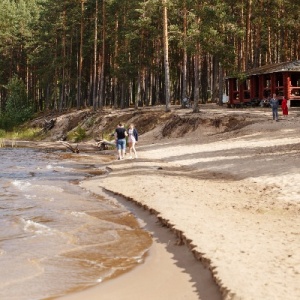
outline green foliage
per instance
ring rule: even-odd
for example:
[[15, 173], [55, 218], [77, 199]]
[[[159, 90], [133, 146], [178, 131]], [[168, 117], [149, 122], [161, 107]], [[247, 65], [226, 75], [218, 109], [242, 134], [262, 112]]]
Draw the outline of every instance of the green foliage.
[[114, 132], [112, 131], [110, 132], [103, 132], [101, 138], [108, 141], [114, 140]]
[[40, 129], [36, 128], [27, 128], [25, 129], [20, 129], [15, 132], [12, 134], [12, 138], [20, 140], [35, 140], [36, 138], [40, 133]]
[[2, 129], [0, 129], [0, 138], [9, 139], [28, 140], [35, 140], [38, 135], [39, 135], [40, 131], [40, 129], [36, 128], [19, 128], [12, 131], [6, 131]]
[[4, 130], [4, 131], [8, 129], [10, 122], [9, 118], [8, 117], [5, 113], [0, 113], [0, 130]]
[[30, 102], [27, 98], [26, 88], [24, 82], [20, 79], [14, 76], [10, 81], [6, 87], [8, 92], [7, 102], [5, 106], [4, 113], [2, 113], [1, 118], [0, 128], [6, 129], [10, 129], [23, 123], [29, 119], [33, 116], [33, 110]]
[[[163, 103], [164, 91], [163, 81], [164, 77], [162, 31], [162, 7], [166, 4], [168, 11], [168, 32], [170, 73], [174, 99], [180, 98], [182, 82], [183, 58], [187, 54], [188, 89], [191, 90], [195, 80], [193, 70], [193, 58], [196, 54], [201, 60], [205, 55], [209, 56], [210, 68], [220, 64], [227, 74], [260, 64], [271, 63], [279, 61], [298, 59], [300, 54], [298, 43], [300, 1], [290, 0], [258, 1], [209, 0], [204, 1], [186, 0], [124, 0], [91, 1], [57, 0], [0, 0], [0, 77], [1, 111], [0, 128], [7, 128], [15, 126], [30, 116], [33, 110], [41, 110], [52, 109], [61, 111], [73, 107], [91, 106], [95, 99], [105, 105], [110, 105], [116, 101], [118, 106], [123, 100], [127, 105], [138, 100], [145, 104], [152, 97], [156, 103]], [[19, 80], [25, 82], [27, 95], [19, 94], [19, 99], [6, 89], [13, 79], [11, 74], [17, 74]], [[203, 76], [210, 76], [208, 67]], [[201, 89], [212, 88], [202, 84]], [[97, 96], [93, 95], [94, 85]], [[94, 78], [93, 70], [98, 70]], [[82, 69], [79, 76], [79, 68], [82, 64]], [[247, 44], [248, 53], [244, 51]], [[101, 82], [103, 73], [105, 77]], [[101, 69], [102, 61], [104, 70]]]
[[0, 138], [5, 138], [6, 135], [6, 131], [2, 129], [0, 129]]
[[80, 126], [78, 126], [75, 130], [69, 133], [68, 134], [67, 139], [74, 142], [80, 142], [85, 139], [87, 135], [85, 130]]

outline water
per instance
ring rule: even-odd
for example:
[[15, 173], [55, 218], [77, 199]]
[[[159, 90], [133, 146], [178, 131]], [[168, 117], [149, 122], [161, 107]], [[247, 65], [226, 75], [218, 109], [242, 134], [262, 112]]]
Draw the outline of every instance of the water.
[[101, 173], [101, 162], [95, 162], [92, 156], [54, 152], [49, 153], [27, 149], [10, 149], [0, 148], [0, 257], [0, 300], [28, 300], [52, 298], [93, 285], [127, 271], [142, 261], [146, 251], [152, 242], [149, 234], [141, 229], [136, 219], [121, 205], [113, 205], [107, 199], [91, 194], [76, 184], [92, 174]]

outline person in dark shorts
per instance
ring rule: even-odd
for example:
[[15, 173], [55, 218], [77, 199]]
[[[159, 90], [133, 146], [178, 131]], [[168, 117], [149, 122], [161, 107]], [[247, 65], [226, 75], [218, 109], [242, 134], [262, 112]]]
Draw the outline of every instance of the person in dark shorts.
[[128, 135], [124, 126], [122, 123], [119, 123], [117, 128], [115, 129], [115, 133], [116, 145], [118, 153], [118, 160], [121, 160], [125, 158], [126, 144], [126, 138]]

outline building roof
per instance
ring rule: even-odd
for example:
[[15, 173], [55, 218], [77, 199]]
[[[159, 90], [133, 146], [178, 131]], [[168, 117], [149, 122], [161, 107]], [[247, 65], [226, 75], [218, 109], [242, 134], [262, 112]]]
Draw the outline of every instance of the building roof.
[[253, 69], [249, 70], [244, 73], [247, 75], [253, 75], [268, 74], [278, 72], [282, 72], [286, 71], [291, 72], [300, 72], [300, 60], [295, 60], [297, 61], [284, 62], [273, 64], [263, 66]]
[[[243, 73], [247, 76], [256, 75], [275, 73], [278, 72], [300, 72], [300, 60], [294, 60], [296, 61], [284, 62], [273, 64], [265, 65], [257, 68], [251, 69]], [[232, 75], [230, 75], [225, 78], [236, 78], [236, 76]]]

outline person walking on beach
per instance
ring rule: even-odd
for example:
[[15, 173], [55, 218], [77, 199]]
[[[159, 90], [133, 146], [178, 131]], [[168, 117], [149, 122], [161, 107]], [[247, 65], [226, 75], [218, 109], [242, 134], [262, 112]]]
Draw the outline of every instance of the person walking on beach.
[[286, 98], [283, 98], [281, 106], [283, 115], [285, 117], [287, 117], [288, 113], [288, 109], [287, 100]]
[[278, 122], [278, 111], [279, 103], [275, 93], [274, 92], [273, 96], [270, 101], [271, 109], [272, 107], [272, 112], [273, 120], [277, 120], [275, 121]]
[[115, 129], [115, 133], [116, 145], [118, 153], [118, 160], [121, 160], [125, 158], [126, 144], [126, 138], [128, 135], [122, 123], [119, 123], [117, 128]]
[[128, 137], [129, 151], [130, 157], [128, 158], [132, 159], [133, 158], [132, 155], [134, 154], [136, 159], [138, 157], [137, 154], [135, 147], [135, 145], [138, 140], [138, 133], [135, 127], [134, 128], [134, 124], [130, 124], [128, 131]]

